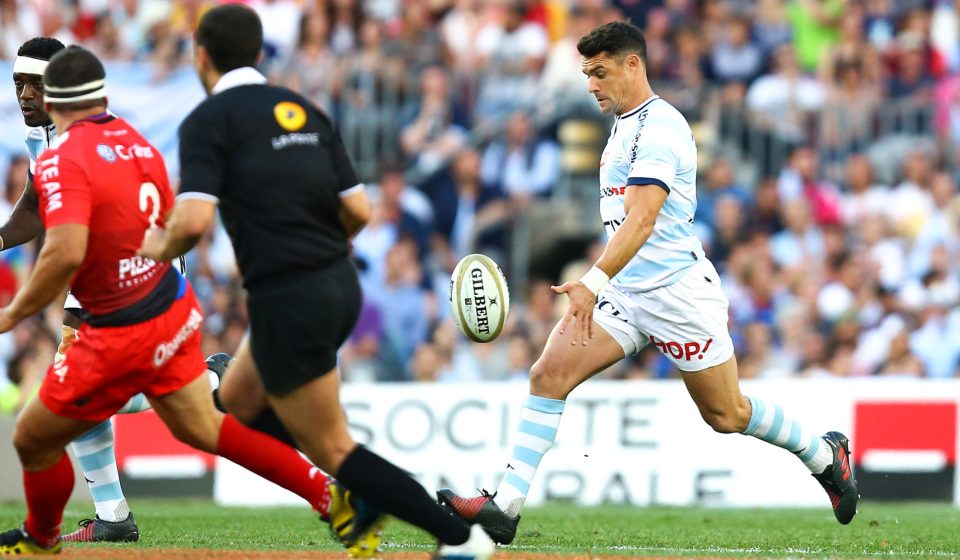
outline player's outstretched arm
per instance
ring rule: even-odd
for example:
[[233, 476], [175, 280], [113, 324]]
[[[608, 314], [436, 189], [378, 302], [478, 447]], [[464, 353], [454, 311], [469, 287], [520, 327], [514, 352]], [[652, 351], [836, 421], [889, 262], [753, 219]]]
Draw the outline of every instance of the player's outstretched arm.
[[26, 284], [17, 294], [9, 306], [0, 310], [0, 332], [7, 332], [18, 322], [40, 311], [62, 293], [77, 270], [83, 263], [87, 247], [89, 231], [87, 225], [73, 224], [55, 225], [48, 229], [45, 242], [33, 271]]
[[601, 256], [592, 269], [576, 282], [568, 282], [553, 289], [555, 293], [568, 295], [570, 305], [561, 321], [560, 333], [562, 334], [569, 328], [575, 328], [571, 343], [585, 345], [592, 336], [592, 313], [597, 294], [604, 285], [630, 262], [650, 236], [660, 211], [668, 195], [666, 190], [657, 185], [636, 185], [627, 187], [624, 197], [625, 220], [610, 238]]
[[0, 227], [0, 250], [12, 248], [28, 242], [39, 236], [43, 228], [39, 213], [39, 207], [38, 196], [33, 183], [32, 177], [28, 177], [24, 190], [12, 211], [6, 223]]
[[150, 227], [145, 233], [144, 240], [136, 255], [160, 261], [167, 261], [186, 253], [196, 245], [202, 237], [213, 225], [216, 211], [216, 204], [209, 200], [197, 198], [179, 198], [166, 221], [166, 229], [155, 226]]

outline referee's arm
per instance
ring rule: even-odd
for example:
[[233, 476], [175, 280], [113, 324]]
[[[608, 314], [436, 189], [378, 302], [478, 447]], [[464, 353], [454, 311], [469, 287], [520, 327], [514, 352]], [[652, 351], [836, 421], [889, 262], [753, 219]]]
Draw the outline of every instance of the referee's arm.
[[152, 225], [145, 233], [144, 240], [136, 255], [159, 261], [167, 261], [184, 254], [193, 248], [201, 238], [213, 225], [216, 211], [216, 203], [209, 200], [198, 198], [186, 198], [180, 197], [177, 201], [166, 221], [166, 228], [160, 228]]
[[371, 213], [368, 199], [362, 187], [354, 192], [345, 191], [340, 194], [341, 206], [339, 213], [339, 218], [344, 227], [348, 238], [351, 238], [366, 226], [369, 221]]

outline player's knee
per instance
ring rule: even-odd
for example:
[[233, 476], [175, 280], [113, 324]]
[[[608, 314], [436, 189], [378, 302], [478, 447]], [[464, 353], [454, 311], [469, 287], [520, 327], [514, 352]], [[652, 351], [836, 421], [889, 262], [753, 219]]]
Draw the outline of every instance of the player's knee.
[[565, 398], [567, 391], [564, 389], [561, 376], [561, 370], [557, 361], [546, 355], [539, 358], [532, 366], [530, 372], [530, 385], [531, 393], [550, 398]]
[[730, 407], [710, 409], [702, 409], [701, 414], [706, 423], [715, 431], [719, 433], [742, 433], [747, 427], [750, 415], [749, 410], [741, 406], [730, 406]]
[[12, 441], [13, 445], [24, 468], [30, 469], [38, 463], [43, 461], [44, 448], [43, 441], [36, 437], [33, 432], [18, 422], [14, 430]]
[[216, 453], [217, 441], [220, 432], [205, 422], [196, 422], [194, 423], [184, 423], [169, 427], [172, 434], [177, 440], [189, 446], [199, 450], [211, 453]]

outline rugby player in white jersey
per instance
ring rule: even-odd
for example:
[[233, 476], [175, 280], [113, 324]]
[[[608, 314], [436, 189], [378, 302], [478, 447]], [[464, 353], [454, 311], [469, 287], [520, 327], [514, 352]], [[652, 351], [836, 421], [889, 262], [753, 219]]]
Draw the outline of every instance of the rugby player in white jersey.
[[677, 367], [704, 420], [717, 432], [747, 434], [796, 454], [826, 490], [838, 522], [848, 524], [855, 514], [859, 496], [850, 462], [847, 436], [833, 431], [821, 436], [806, 430], [778, 405], [741, 394], [733, 345], [727, 329], [728, 303], [713, 264], [707, 259], [692, 226], [696, 203], [697, 150], [690, 127], [682, 115], [653, 92], [646, 75], [646, 45], [641, 30], [627, 22], [611, 22], [595, 29], [578, 41], [582, 70], [602, 111], [617, 116], [600, 162], [600, 210], [608, 241], [602, 256], [580, 280], [554, 288], [555, 293], [568, 295], [569, 309], [551, 333], [544, 351], [530, 371], [530, 394], [523, 406], [511, 456], [496, 493], [470, 498], [459, 497], [446, 488], [437, 497], [467, 521], [481, 523], [495, 541], [506, 544], [514, 539], [523, 504], [541, 458], [554, 442], [567, 395], [582, 382], [651, 343]]

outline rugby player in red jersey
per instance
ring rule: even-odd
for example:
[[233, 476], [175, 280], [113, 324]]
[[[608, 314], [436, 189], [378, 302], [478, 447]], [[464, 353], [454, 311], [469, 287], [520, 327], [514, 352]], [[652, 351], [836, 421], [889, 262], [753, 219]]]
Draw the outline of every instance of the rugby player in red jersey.
[[24, 526], [0, 534], [0, 555], [59, 553], [60, 533], [63, 512], [75, 479], [64, 445], [109, 417], [138, 392], [147, 396], [156, 412], [178, 439], [200, 450], [218, 454], [300, 495], [319, 511], [329, 497], [325, 478], [292, 448], [264, 434], [242, 426], [233, 416], [219, 413], [210, 398], [210, 388], [200, 344], [202, 314], [189, 282], [167, 263], [134, 256], [146, 229], [159, 224], [174, 203], [161, 153], [125, 121], [108, 113], [103, 66], [91, 52], [79, 47], [70, 47], [53, 56], [44, 74], [44, 104], [61, 135], [38, 160], [34, 175], [46, 240], [30, 278], [7, 308], [0, 309], [0, 332], [6, 332], [53, 301], [68, 284], [86, 312], [79, 336], [62, 361], [49, 368], [37, 398], [29, 403], [19, 417], [12, 439], [22, 464], [28, 514]]

